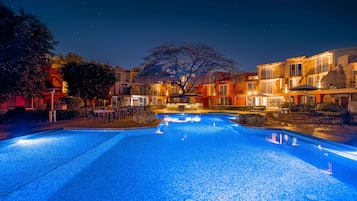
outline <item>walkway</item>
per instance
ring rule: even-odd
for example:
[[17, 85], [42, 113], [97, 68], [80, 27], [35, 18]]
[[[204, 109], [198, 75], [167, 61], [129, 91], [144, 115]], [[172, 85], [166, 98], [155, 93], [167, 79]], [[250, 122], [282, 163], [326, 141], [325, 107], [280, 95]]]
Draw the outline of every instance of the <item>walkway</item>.
[[306, 122], [306, 123], [290, 121], [286, 121], [286, 119], [282, 119], [275, 117], [269, 111], [266, 115], [268, 120], [266, 126], [274, 128], [280, 128], [297, 132], [302, 133], [316, 137], [333, 141], [355, 146], [357, 147], [357, 124], [320, 124], [312, 122]]

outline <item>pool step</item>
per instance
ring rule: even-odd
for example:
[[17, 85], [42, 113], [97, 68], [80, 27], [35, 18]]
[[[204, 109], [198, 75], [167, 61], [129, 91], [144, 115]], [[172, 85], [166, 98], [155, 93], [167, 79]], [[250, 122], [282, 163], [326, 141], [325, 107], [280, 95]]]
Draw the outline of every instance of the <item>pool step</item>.
[[99, 157], [125, 137], [125, 134], [118, 134], [95, 147], [80, 155], [66, 163], [56, 168], [42, 176], [35, 179], [29, 183], [12, 192], [5, 196], [2, 200], [23, 200], [21, 199], [30, 200], [48, 200], [54, 193], [68, 182]]

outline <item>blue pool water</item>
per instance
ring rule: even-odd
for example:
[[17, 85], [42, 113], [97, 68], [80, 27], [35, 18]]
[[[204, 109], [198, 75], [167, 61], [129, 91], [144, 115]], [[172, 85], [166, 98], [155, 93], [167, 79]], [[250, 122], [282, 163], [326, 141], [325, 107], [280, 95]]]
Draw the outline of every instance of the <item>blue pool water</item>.
[[234, 117], [227, 115], [178, 115], [158, 115], [164, 120], [157, 128], [128, 130], [61, 130], [2, 141], [0, 141], [0, 200], [73, 200], [250, 200], [357, 200], [357, 148], [301, 135], [291, 132], [280, 130], [246, 128], [230, 121]]

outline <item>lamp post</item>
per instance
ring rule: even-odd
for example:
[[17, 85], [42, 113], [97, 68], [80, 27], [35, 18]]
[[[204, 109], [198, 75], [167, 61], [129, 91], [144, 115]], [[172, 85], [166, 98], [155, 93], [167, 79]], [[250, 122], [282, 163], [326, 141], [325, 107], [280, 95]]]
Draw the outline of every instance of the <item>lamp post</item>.
[[51, 99], [51, 110], [49, 112], [49, 121], [52, 122], [56, 122], [56, 111], [54, 107], [54, 98], [55, 92], [56, 90], [60, 90], [60, 88], [50, 88], [46, 89], [46, 90], [50, 91]]

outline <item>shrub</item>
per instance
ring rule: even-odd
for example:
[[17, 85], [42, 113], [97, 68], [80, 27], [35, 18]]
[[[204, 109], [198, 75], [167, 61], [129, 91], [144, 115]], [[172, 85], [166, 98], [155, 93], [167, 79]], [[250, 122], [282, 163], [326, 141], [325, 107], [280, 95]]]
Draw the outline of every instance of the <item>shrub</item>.
[[133, 121], [138, 124], [149, 124], [155, 121], [156, 119], [156, 117], [155, 113], [154, 113], [150, 111], [138, 111], [140, 112], [136, 112], [133, 116]]
[[57, 110], [56, 113], [57, 120], [65, 120], [76, 119], [81, 117], [80, 111], [78, 110], [68, 110], [70, 111], [62, 110]]
[[320, 103], [316, 108], [316, 111], [333, 112], [344, 112], [344, 109], [342, 107], [331, 102]]
[[267, 120], [266, 116], [258, 114], [240, 114], [239, 117], [239, 121], [244, 124], [251, 126], [260, 126], [265, 124]]
[[75, 97], [67, 96], [69, 97], [65, 97], [60, 100], [60, 103], [68, 105], [67, 106], [67, 110], [71, 111], [76, 110], [77, 110], [81, 109], [79, 108], [84, 106], [84, 101], [79, 97]]
[[26, 107], [17, 107], [11, 110], [8, 110], [4, 116], [4, 118], [2, 119], [7, 120], [15, 119], [20, 119], [25, 116], [26, 111], [25, 108]]

